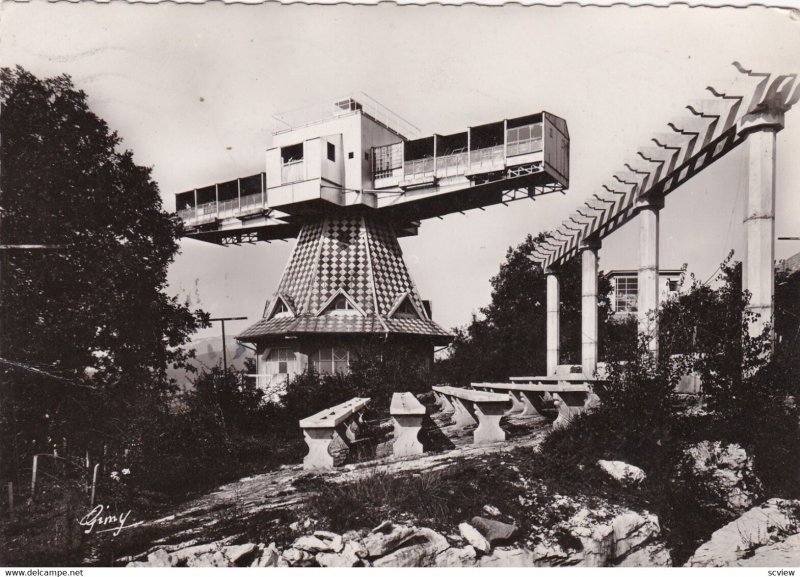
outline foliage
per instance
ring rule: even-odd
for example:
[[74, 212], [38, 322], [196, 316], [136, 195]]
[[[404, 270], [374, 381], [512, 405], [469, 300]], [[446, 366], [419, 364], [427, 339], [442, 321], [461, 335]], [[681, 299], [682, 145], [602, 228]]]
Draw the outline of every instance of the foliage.
[[429, 390], [433, 383], [424, 362], [420, 362], [420, 354], [416, 348], [400, 343], [387, 343], [374, 342], [365, 345], [355, 351], [355, 358], [351, 361], [349, 373], [319, 374], [311, 367], [288, 382], [285, 393], [279, 402], [268, 407], [270, 424], [273, 430], [281, 429], [287, 426], [295, 427], [298, 420], [355, 397], [370, 397], [370, 408], [385, 408], [389, 406], [392, 394], [397, 391], [421, 392]]
[[146, 435], [134, 428], [153, 407], [160, 411], [176, 388], [166, 375], [167, 367], [184, 364], [189, 354], [184, 346], [192, 332], [207, 324], [207, 316], [165, 294], [167, 269], [176, 254], [179, 225], [165, 212], [150, 169], [135, 164], [132, 152], [120, 149], [121, 139], [88, 106], [86, 93], [74, 88], [69, 76], [41, 80], [20, 67], [0, 70], [2, 193], [2, 244], [45, 245], [51, 248], [3, 251], [0, 346], [0, 377], [3, 399], [2, 434], [3, 473], [19, 481], [18, 468], [29, 463], [31, 453], [52, 450], [52, 444], [68, 444], [72, 454], [87, 451], [97, 460], [106, 446], [108, 455], [123, 451], [129, 439]]
[[[480, 311], [482, 317], [475, 316], [467, 327], [456, 329], [456, 337], [451, 346], [448, 358], [438, 361], [436, 367], [436, 377], [439, 382], [466, 385], [471, 382], [504, 380], [513, 375], [545, 374], [546, 366], [546, 352], [541, 337], [546, 333], [546, 274], [528, 258], [536, 243], [548, 237], [543, 233], [535, 238], [530, 235], [517, 247], [508, 249], [505, 262], [501, 264], [498, 274], [491, 279], [492, 291], [492, 302]], [[561, 305], [560, 314], [562, 363], [580, 363], [581, 307], [581, 272], [579, 259], [573, 259], [559, 271]], [[601, 337], [604, 333], [611, 307], [607, 296], [611, 287], [607, 279], [601, 276], [598, 293], [598, 315]]]

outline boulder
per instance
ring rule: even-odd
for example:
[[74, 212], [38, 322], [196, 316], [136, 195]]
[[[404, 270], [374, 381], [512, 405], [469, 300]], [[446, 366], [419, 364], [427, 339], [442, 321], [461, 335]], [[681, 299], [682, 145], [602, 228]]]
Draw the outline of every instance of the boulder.
[[654, 542], [660, 534], [660, 528], [657, 516], [645, 512], [640, 513], [617, 507], [604, 506], [589, 508], [583, 506], [565, 520], [559, 523], [547, 534], [542, 535], [542, 540], [534, 549], [538, 566], [577, 565], [596, 567], [609, 566], [622, 559], [631, 552]]
[[597, 465], [610, 476], [621, 483], [627, 485], [634, 485], [640, 483], [645, 479], [646, 475], [643, 470], [635, 466], [619, 461], [598, 460]]
[[280, 557], [280, 553], [273, 541], [268, 547], [259, 546], [260, 552], [252, 562], [250, 566], [253, 567], [273, 567], [277, 566]]
[[188, 558], [186, 562], [186, 567], [228, 567], [232, 565], [220, 550], [204, 553]]
[[488, 504], [487, 504], [482, 507], [483, 512], [490, 516], [497, 517], [501, 516], [501, 511], [496, 507], [492, 505]]
[[722, 527], [713, 533], [710, 540], [699, 547], [687, 562], [685, 566], [708, 567], [741, 566], [753, 558], [758, 551], [762, 549], [759, 559], [763, 559], [772, 554], [780, 556], [781, 547], [765, 550], [770, 546], [786, 542], [787, 538], [796, 535], [799, 530], [798, 511], [800, 511], [800, 500], [789, 500], [773, 498], [759, 506], [751, 508], [735, 520]]
[[616, 563], [616, 566], [623, 567], [672, 567], [672, 561], [670, 553], [663, 543], [653, 543], [645, 546], [632, 552]]
[[328, 545], [332, 551], [338, 553], [342, 551], [344, 544], [343, 537], [335, 533], [327, 531], [315, 531], [313, 536], [328, 544]]
[[435, 562], [435, 567], [457, 567], [474, 566], [477, 555], [476, 550], [470, 545], [460, 548], [451, 547], [437, 555]]
[[536, 557], [533, 552], [525, 548], [497, 548], [492, 553], [481, 558], [477, 564], [481, 567], [532, 567], [536, 565]]
[[434, 565], [437, 556], [448, 548], [449, 544], [445, 537], [430, 529], [421, 528], [416, 530], [413, 536], [406, 541], [408, 544], [372, 562], [374, 567], [424, 567]]
[[330, 542], [327, 542], [313, 535], [304, 535], [295, 540], [292, 546], [293, 548], [311, 553], [328, 552], [333, 552], [334, 550], [331, 546]]
[[474, 527], [468, 523], [461, 523], [459, 526], [459, 531], [462, 537], [472, 546], [478, 551], [484, 554], [488, 554], [491, 550], [491, 545], [487, 539]]
[[283, 559], [288, 562], [290, 566], [309, 566], [316, 558], [310, 553], [293, 547], [284, 551], [282, 555]]
[[184, 565], [188, 564], [188, 560], [210, 552], [213, 553], [219, 549], [219, 544], [215, 542], [202, 544], [191, 546], [174, 551], [172, 555], [175, 559], [177, 565]]
[[386, 521], [374, 529], [363, 540], [363, 544], [367, 551], [367, 557], [380, 557], [392, 551], [397, 548], [414, 534], [415, 528], [411, 527], [396, 525], [389, 521]]
[[700, 489], [697, 493], [702, 509], [710, 509], [724, 518], [733, 518], [754, 505], [760, 498], [763, 490], [761, 483], [753, 471], [753, 460], [739, 444], [723, 444], [718, 441], [714, 442], [704, 441], [690, 447], [685, 451], [683, 460], [677, 471], [677, 477], [686, 481]]
[[739, 566], [762, 567], [796, 567], [800, 566], [800, 534], [794, 534], [787, 538], [781, 542], [761, 547], [755, 550], [752, 557], [742, 559], [737, 562]]
[[162, 549], [159, 549], [150, 553], [147, 558], [147, 566], [152, 567], [170, 567], [176, 565], [176, 560], [168, 553]]
[[343, 547], [342, 552], [332, 553], [318, 553], [316, 556], [317, 563], [322, 567], [355, 567], [360, 561], [360, 552], [367, 553], [360, 544], [354, 541], [348, 541]]
[[235, 566], [244, 566], [250, 563], [255, 557], [258, 552], [258, 548], [256, 544], [252, 543], [246, 543], [248, 544], [226, 546], [221, 549], [221, 551], [231, 564]]
[[499, 521], [477, 516], [472, 519], [470, 523], [474, 527], [488, 540], [491, 545], [511, 539], [517, 533], [517, 525], [505, 523]]

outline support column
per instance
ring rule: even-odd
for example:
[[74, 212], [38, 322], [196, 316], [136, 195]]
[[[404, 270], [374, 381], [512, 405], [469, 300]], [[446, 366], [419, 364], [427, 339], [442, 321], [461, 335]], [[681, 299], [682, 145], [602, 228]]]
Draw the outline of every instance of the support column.
[[659, 262], [658, 258], [659, 244], [659, 213], [663, 205], [663, 199], [649, 198], [640, 200], [638, 215], [640, 226], [640, 265], [638, 275], [638, 297], [637, 308], [638, 334], [646, 336], [648, 349], [657, 357], [658, 353], [658, 324], [657, 315], [659, 300]]
[[546, 369], [547, 375], [551, 375], [555, 374], [559, 361], [560, 339], [559, 313], [560, 307], [560, 299], [559, 278], [553, 269], [546, 269], [547, 287], [547, 357]]
[[590, 241], [582, 244], [580, 248], [582, 266], [581, 313], [582, 372], [588, 378], [593, 377], [596, 373], [598, 357], [598, 310], [597, 306], [598, 288], [598, 252], [600, 245], [597, 241]]
[[[742, 121], [740, 128], [747, 135], [748, 145], [748, 186], [744, 216], [745, 240], [746, 244], [743, 267], [742, 288], [750, 292], [749, 310], [760, 315], [749, 327], [750, 336], [760, 335], [767, 323], [772, 326], [774, 319], [774, 271], [775, 243], [774, 228], [775, 208], [776, 156], [775, 152], [777, 131], [783, 128], [783, 113], [767, 112], [748, 114]], [[770, 332], [774, 339], [774, 326]]]

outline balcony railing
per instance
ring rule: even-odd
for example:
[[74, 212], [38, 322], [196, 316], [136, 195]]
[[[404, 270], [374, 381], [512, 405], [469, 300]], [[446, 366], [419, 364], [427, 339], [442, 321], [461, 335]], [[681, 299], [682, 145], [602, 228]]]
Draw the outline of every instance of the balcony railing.
[[497, 146], [479, 149], [470, 151], [470, 168], [486, 166], [492, 167], [499, 163], [502, 163], [504, 159], [504, 145], [497, 145]]
[[507, 144], [507, 149], [506, 156], [513, 156], [537, 152], [541, 152], [543, 149], [543, 139], [539, 137], [540, 138], [533, 138], [519, 141]]
[[468, 152], [461, 152], [436, 158], [436, 172], [437, 176], [453, 176], [463, 174], [466, 172], [468, 165]]
[[304, 163], [301, 159], [300, 161], [295, 161], [283, 164], [282, 169], [281, 179], [282, 184], [287, 184], [292, 182], [296, 182], [304, 180], [305, 172], [304, 167]]
[[405, 161], [404, 166], [404, 175], [407, 177], [416, 178], [428, 174], [432, 175], [434, 168], [434, 159], [432, 157], [415, 160]]

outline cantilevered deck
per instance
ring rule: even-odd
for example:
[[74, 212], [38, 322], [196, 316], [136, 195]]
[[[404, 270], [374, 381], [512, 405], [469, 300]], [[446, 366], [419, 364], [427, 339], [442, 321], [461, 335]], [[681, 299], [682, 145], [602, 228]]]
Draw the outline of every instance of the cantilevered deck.
[[265, 241], [296, 236], [307, 219], [338, 211], [360, 211], [391, 219], [399, 235], [415, 234], [420, 220], [564, 190], [569, 185], [569, 137], [566, 122], [548, 111], [471, 127], [456, 134], [408, 138], [415, 127], [372, 101], [368, 106], [351, 98], [341, 99], [323, 111], [322, 120], [281, 121], [274, 135], [274, 147], [268, 150], [265, 172], [176, 194], [177, 213], [185, 225], [185, 236], [220, 244]]

